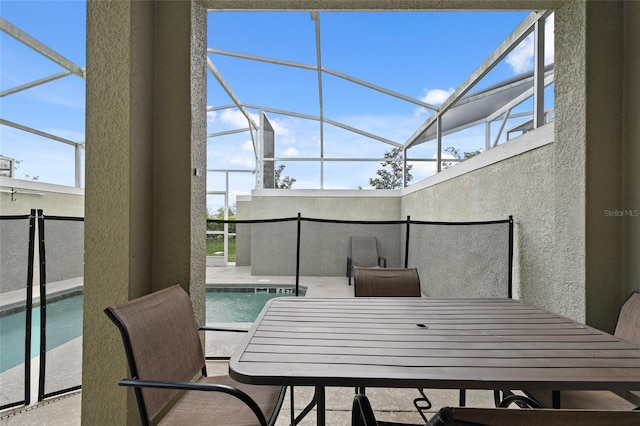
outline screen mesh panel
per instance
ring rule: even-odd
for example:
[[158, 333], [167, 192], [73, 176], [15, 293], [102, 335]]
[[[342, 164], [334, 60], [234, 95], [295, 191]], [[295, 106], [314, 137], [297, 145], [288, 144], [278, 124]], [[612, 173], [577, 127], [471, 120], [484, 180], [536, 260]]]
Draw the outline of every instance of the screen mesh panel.
[[409, 242], [408, 266], [418, 268], [423, 291], [427, 296], [436, 297], [504, 298], [509, 296], [509, 222], [492, 224], [431, 224], [411, 223]]
[[31, 311], [28, 295], [31, 290], [31, 284], [29, 280], [29, 261], [30, 219], [27, 215], [19, 218], [7, 217], [0, 217], [0, 298], [2, 302], [0, 309], [0, 334], [2, 340], [0, 350], [0, 407], [5, 408], [30, 402], [28, 396], [30, 373], [29, 364], [32, 352], [27, 341], [27, 331], [30, 327]]
[[39, 391], [40, 398], [61, 393], [68, 390], [79, 388], [81, 384], [82, 366], [83, 273], [84, 267], [84, 221], [73, 218], [44, 218], [44, 246], [46, 283], [40, 293], [46, 295], [46, 303], [41, 303], [41, 317], [44, 331], [41, 337], [45, 352], [41, 357], [41, 372], [44, 376]]

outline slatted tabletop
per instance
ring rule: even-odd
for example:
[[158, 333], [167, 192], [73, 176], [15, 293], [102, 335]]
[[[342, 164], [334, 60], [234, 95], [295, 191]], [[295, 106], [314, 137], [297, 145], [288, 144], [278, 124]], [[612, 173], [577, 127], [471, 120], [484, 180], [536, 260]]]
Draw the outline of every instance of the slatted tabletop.
[[268, 303], [230, 360], [230, 373], [237, 381], [255, 384], [322, 386], [361, 386], [490, 389], [547, 389], [551, 390], [584, 389], [640, 390], [640, 349], [611, 335], [511, 299], [363, 298], [334, 299], [276, 298]]

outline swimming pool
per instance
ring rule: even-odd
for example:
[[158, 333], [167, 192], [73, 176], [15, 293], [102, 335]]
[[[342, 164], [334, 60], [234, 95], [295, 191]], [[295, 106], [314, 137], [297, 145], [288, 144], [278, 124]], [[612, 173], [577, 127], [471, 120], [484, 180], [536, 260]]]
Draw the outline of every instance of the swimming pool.
[[[288, 285], [276, 285], [272, 284], [267, 287], [259, 286], [208, 286], [206, 294], [206, 321], [216, 323], [239, 322], [254, 322], [267, 301], [276, 297], [295, 295], [295, 287]], [[304, 296], [307, 288], [299, 287], [299, 295]]]
[[[229, 322], [253, 322], [267, 301], [275, 297], [286, 296], [293, 296], [295, 292], [295, 286], [271, 284], [267, 287], [263, 286], [207, 286], [206, 297], [206, 322], [224, 323]], [[47, 303], [47, 352], [82, 335], [82, 319], [83, 297], [81, 292], [77, 291], [62, 298]], [[8, 314], [0, 316], [0, 333], [2, 341], [0, 345], [0, 373], [24, 363], [25, 310]], [[31, 358], [39, 356], [40, 344], [40, 307], [34, 307], [32, 314], [32, 333]], [[300, 295], [304, 295], [306, 288], [300, 286]]]
[[[46, 304], [47, 313], [47, 351], [51, 350], [82, 335], [82, 311], [83, 295], [76, 293], [68, 297], [59, 298]], [[8, 315], [0, 315], [0, 333], [2, 341], [0, 349], [0, 373], [24, 363], [25, 345], [25, 323], [26, 311], [22, 310]], [[40, 347], [40, 306], [35, 306], [32, 310], [31, 357], [39, 356]]]

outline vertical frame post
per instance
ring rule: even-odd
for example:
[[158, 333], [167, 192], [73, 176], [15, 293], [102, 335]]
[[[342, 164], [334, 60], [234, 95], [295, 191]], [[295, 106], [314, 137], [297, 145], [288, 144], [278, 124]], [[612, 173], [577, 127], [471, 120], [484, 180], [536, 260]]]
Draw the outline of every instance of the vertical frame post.
[[508, 298], [513, 298], [512, 279], [513, 281], [513, 262], [514, 246], [513, 248], [514, 242], [514, 224], [513, 217], [511, 214], [509, 217], [509, 233], [508, 240], [509, 238], [508, 247]]
[[31, 384], [31, 357], [32, 339], [31, 341], [33, 314], [32, 316], [33, 300], [33, 282], [34, 264], [35, 242], [36, 214], [36, 209], [31, 209], [29, 220], [29, 234], [27, 272], [26, 314], [25, 356], [25, 393], [24, 397], [26, 405], [30, 404]]
[[404, 267], [408, 269], [409, 248], [410, 228], [410, 217], [411, 216], [407, 215], [406, 225], [405, 242], [405, 254]]
[[299, 285], [300, 267], [301, 233], [301, 214], [302, 213], [298, 212], [297, 219], [297, 233], [296, 256], [296, 270], [295, 293], [295, 297], [299, 296]]
[[533, 129], [543, 126], [544, 124], [544, 55], [545, 33], [545, 16], [543, 16], [537, 20], [534, 26], [534, 106]]
[[39, 252], [39, 275], [40, 297], [40, 357], [38, 401], [44, 400], [45, 386], [46, 360], [46, 321], [47, 323], [46, 304], [46, 260], [45, 237], [45, 222], [42, 208], [37, 210], [38, 228]]

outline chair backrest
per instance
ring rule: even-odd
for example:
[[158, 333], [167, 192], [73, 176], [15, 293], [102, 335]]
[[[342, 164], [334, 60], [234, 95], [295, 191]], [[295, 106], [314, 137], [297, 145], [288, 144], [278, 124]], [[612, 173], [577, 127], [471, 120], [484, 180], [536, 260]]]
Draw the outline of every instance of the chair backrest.
[[419, 276], [416, 268], [367, 268], [355, 267], [355, 274], [354, 289], [356, 297], [420, 297], [421, 293]]
[[[178, 285], [170, 287], [133, 300], [118, 306], [105, 308], [105, 313], [120, 328], [132, 378], [169, 381], [189, 381], [203, 371], [205, 361], [190, 299], [187, 293]], [[136, 396], [143, 422], [152, 421], [160, 414], [164, 407], [174, 399], [179, 391], [175, 390], [143, 389], [136, 388]]]
[[357, 236], [351, 236], [351, 251], [352, 265], [355, 267], [371, 267], [378, 266], [378, 257], [376, 237], [363, 236], [365, 237]]
[[640, 424], [640, 411], [610, 411], [588, 410], [529, 409], [483, 408], [459, 407], [450, 408], [444, 407], [429, 421], [428, 425], [436, 426], [443, 425], [464, 425], [511, 426], [515, 425], [522, 426], [605, 426], [614, 425], [619, 426], [636, 425]]
[[640, 293], [636, 292], [633, 292], [621, 309], [615, 331], [615, 336], [635, 345], [640, 347]]

